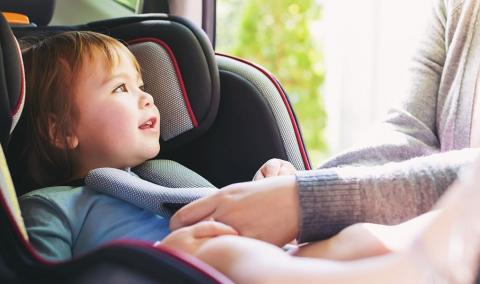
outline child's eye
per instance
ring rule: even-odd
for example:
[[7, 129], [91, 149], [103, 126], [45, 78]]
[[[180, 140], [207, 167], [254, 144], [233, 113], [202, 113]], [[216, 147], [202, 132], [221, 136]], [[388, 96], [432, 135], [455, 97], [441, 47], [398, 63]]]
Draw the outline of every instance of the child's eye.
[[112, 92], [113, 93], [121, 93], [128, 92], [128, 89], [125, 83], [122, 83], [122, 84], [116, 87]]

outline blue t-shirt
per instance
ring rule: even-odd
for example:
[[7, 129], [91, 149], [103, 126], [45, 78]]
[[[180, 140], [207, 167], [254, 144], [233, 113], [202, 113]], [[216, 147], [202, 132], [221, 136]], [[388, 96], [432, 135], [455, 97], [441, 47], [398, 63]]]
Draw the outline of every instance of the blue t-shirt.
[[43, 257], [52, 260], [63, 260], [83, 254], [109, 241], [123, 239], [141, 240], [155, 242], [162, 239], [169, 234], [169, 219], [133, 205], [125, 201], [96, 192], [85, 186], [78, 187], [70, 186], [60, 186], [36, 190], [23, 195], [19, 200], [23, 217], [31, 243]]

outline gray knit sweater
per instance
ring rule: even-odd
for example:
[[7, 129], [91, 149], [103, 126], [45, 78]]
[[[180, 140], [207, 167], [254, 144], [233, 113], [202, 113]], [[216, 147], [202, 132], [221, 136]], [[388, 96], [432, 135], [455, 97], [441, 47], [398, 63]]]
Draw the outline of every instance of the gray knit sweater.
[[472, 162], [479, 150], [470, 148], [470, 129], [475, 88], [480, 66], [480, 37], [479, 0], [435, 0], [428, 29], [412, 61], [410, 72], [410, 85], [401, 106], [391, 110], [386, 118], [370, 137], [370, 141], [335, 157], [325, 163], [317, 170], [297, 173], [300, 204], [300, 241], [324, 239], [353, 223], [364, 222], [395, 224], [428, 211], [441, 195], [455, 179], [460, 168]]

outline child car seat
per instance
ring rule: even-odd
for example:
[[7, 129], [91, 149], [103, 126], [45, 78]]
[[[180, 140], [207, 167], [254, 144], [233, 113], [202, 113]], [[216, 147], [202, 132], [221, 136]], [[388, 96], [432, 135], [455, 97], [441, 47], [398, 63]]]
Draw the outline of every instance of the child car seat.
[[231, 283], [228, 279], [208, 266], [189, 256], [164, 248], [153, 248], [150, 244], [136, 241], [118, 241], [101, 247], [84, 256], [65, 262], [49, 262], [38, 256], [29, 243], [22, 221], [15, 192], [3, 152], [8, 143], [10, 133], [18, 120], [22, 108], [24, 97], [24, 79], [20, 51], [13, 35], [3, 17], [0, 18], [0, 138], [0, 283], [159, 283]]
[[[142, 67], [146, 91], [153, 95], [161, 114], [161, 150], [158, 158], [173, 160], [193, 170], [203, 176], [218, 188], [232, 183], [251, 180], [256, 171], [266, 161], [271, 158], [279, 158], [290, 161], [299, 170], [310, 169], [310, 165], [295, 116], [283, 89], [273, 76], [259, 66], [225, 55], [215, 55], [207, 37], [203, 32], [187, 21], [178, 17], [156, 14], [150, 14], [102, 21], [77, 26], [15, 27], [14, 31], [18, 39], [27, 39], [33, 36], [46, 36], [66, 30], [90, 30], [104, 33], [129, 43], [131, 49], [138, 59]], [[25, 181], [23, 176], [17, 177], [18, 170], [12, 169], [14, 180]], [[18, 156], [14, 148], [9, 148], [8, 156]], [[21, 184], [16, 184], [18, 190], [22, 193], [27, 189]]]
[[[158, 16], [124, 18], [87, 24], [82, 26], [68, 27], [16, 27], [14, 31], [19, 39], [23, 39], [26, 43], [34, 37], [43, 37], [67, 30], [90, 30], [106, 33], [129, 44], [132, 51], [137, 57], [141, 66], [146, 90], [154, 97], [161, 114], [160, 124], [162, 145], [161, 152], [166, 154], [171, 150], [186, 144], [206, 132], [213, 121], [217, 112], [219, 99], [219, 77], [212, 50], [206, 39], [202, 38], [203, 34], [193, 32], [182, 24], [157, 15]], [[32, 185], [24, 175], [21, 169], [25, 168], [26, 159], [22, 159], [16, 145], [20, 144], [13, 141], [8, 149], [7, 157], [12, 157], [10, 161], [12, 173], [18, 190], [22, 193], [33, 189]], [[23, 140], [22, 131], [29, 131], [19, 126], [12, 140]]]
[[[251, 180], [254, 174], [263, 163], [271, 158], [279, 158], [290, 161], [299, 170], [310, 169], [310, 163], [295, 116], [284, 90], [271, 73], [258, 66], [243, 60], [220, 54], [213, 56], [207, 36], [195, 26], [183, 19], [171, 16], [144, 16], [97, 22], [89, 25], [90, 30], [101, 31], [108, 30], [108, 34], [134, 43], [144, 40], [137, 38], [154, 36], [170, 46], [172, 56], [178, 63], [178, 78], [184, 77], [186, 96], [191, 102], [193, 113], [198, 117], [202, 117], [202, 104], [211, 106], [203, 115], [208, 114], [210, 118], [203, 123], [203, 127], [194, 137], [188, 134], [196, 129], [189, 130], [183, 135], [164, 142], [159, 157], [176, 161], [199, 173], [215, 185], [221, 187], [232, 183]], [[203, 87], [197, 86], [198, 80], [190, 83], [188, 78], [191, 73], [198, 71], [198, 65], [193, 61], [192, 54], [196, 54], [194, 44], [178, 44], [182, 37], [182, 31], [185, 29], [195, 37], [202, 48], [208, 67], [202, 74], [211, 74], [211, 93], [196, 94], [191, 91]], [[151, 67], [153, 56], [143, 64], [149, 71], [144, 74], [148, 81], [158, 81], [162, 76]], [[169, 32], [172, 26], [182, 26], [171, 37]], [[220, 88], [219, 96], [214, 92], [219, 81]], [[168, 30], [162, 30], [163, 23], [168, 23]], [[146, 89], [156, 96], [156, 92], [150, 91], [147, 83]], [[151, 30], [146, 31], [147, 22]], [[161, 110], [161, 116], [165, 116]]]
[[[146, 90], [152, 94], [157, 102], [161, 102], [161, 152], [159, 158], [166, 158], [179, 162], [201, 174], [218, 187], [235, 182], [250, 180], [260, 165], [270, 158], [280, 158], [291, 161], [298, 169], [309, 169], [310, 165], [293, 112], [283, 89], [274, 77], [260, 67], [235, 58], [222, 55], [215, 55], [209, 41], [202, 31], [183, 19], [166, 15], [143, 15], [96, 22], [83, 25], [71, 26], [14, 27], [14, 32], [18, 39], [27, 40], [33, 36], [41, 37], [68, 30], [90, 30], [104, 33], [122, 40], [130, 44], [132, 50], [139, 60], [142, 67]], [[20, 166], [11, 169], [16, 181], [17, 193], [23, 193], [31, 189], [21, 182], [25, 179]], [[7, 149], [9, 161], [19, 160], [14, 138], [9, 144]], [[88, 258], [96, 259], [101, 249], [80, 259], [60, 264], [67, 266]], [[153, 249], [142, 247], [153, 255], [157, 256]], [[111, 249], [117, 253], [117, 244]], [[136, 250], [138, 245], [134, 245], [131, 249]], [[35, 254], [31, 250], [26, 254]], [[205, 279], [199, 276], [198, 281]]]

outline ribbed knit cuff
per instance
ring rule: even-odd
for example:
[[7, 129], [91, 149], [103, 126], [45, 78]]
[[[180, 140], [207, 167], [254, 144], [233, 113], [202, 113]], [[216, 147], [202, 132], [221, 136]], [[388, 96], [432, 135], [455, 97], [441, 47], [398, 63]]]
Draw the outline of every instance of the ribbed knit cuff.
[[299, 242], [306, 242], [325, 239], [337, 233], [347, 226], [362, 221], [362, 216], [361, 191], [358, 183], [353, 175], [345, 174], [339, 175], [338, 171], [343, 170], [338, 168], [336, 169], [325, 169], [310, 171], [302, 171], [297, 173], [297, 177], [300, 209], [300, 232], [298, 238]]

